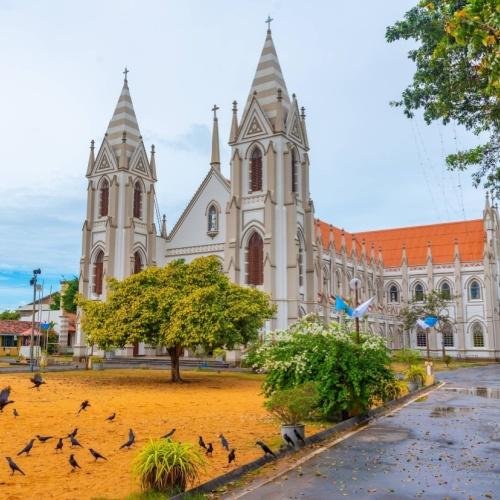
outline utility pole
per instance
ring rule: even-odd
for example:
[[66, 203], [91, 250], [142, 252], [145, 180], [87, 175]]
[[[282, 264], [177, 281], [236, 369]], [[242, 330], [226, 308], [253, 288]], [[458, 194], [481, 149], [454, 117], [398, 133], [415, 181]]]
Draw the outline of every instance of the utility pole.
[[[361, 280], [358, 278], [353, 278], [350, 282], [351, 289], [354, 289], [355, 293], [355, 307], [356, 309], [359, 305], [359, 285], [361, 284]], [[358, 345], [361, 343], [360, 338], [360, 326], [359, 319], [357, 316], [355, 319], [356, 341]]]
[[41, 274], [40, 268], [33, 270], [33, 275], [30, 281], [30, 285], [33, 286], [33, 292], [32, 325], [30, 343], [30, 370], [34, 372], [34, 349], [35, 327], [36, 301], [37, 283], [37, 276]]

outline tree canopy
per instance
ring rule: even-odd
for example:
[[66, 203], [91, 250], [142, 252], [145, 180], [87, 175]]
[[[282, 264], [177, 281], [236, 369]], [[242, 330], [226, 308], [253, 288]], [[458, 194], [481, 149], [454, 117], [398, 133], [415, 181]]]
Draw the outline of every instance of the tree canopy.
[[[66, 281], [66, 288], [64, 293], [62, 297], [64, 311], [69, 312], [75, 313], [77, 308], [77, 299], [79, 284], [79, 279], [75, 275], [71, 280]], [[61, 303], [61, 295], [58, 291], [53, 297], [53, 301], [50, 307], [53, 311], [54, 310], [60, 309]]]
[[231, 283], [221, 271], [218, 259], [212, 256], [199, 258], [189, 263], [179, 260], [170, 263], [163, 268], [148, 268], [121, 281], [109, 280], [110, 296], [103, 302], [80, 299], [83, 311], [82, 326], [90, 343], [106, 350], [138, 342], [144, 342], [150, 345], [167, 347], [172, 363], [172, 381], [180, 381], [179, 358], [184, 348], [195, 348], [200, 345], [210, 349], [224, 346], [230, 349], [237, 344], [245, 344], [256, 337], [265, 320], [272, 317], [274, 310], [270, 303], [268, 295], [256, 289], [243, 287]]
[[487, 141], [469, 150], [459, 151], [446, 157], [450, 169], [464, 170], [471, 166], [477, 168], [473, 175], [473, 182], [476, 187], [482, 183], [495, 197], [500, 197], [500, 50], [499, 46], [500, 32], [500, 8], [497, 0], [423, 0], [405, 14], [404, 19], [387, 28], [386, 38], [389, 42], [412, 39], [417, 43], [417, 47], [410, 50], [408, 56], [417, 65], [413, 81], [402, 93], [402, 99], [391, 104], [403, 107], [406, 115], [411, 118], [415, 110], [422, 109], [427, 123], [440, 119], [445, 125], [453, 120]]
[[5, 310], [5, 311], [0, 312], [0, 320], [19, 320], [21, 316], [20, 312], [18, 311]]

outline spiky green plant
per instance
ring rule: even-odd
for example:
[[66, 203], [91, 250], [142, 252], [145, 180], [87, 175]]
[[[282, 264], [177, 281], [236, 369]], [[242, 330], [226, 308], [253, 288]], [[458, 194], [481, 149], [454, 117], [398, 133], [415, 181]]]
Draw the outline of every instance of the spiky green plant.
[[136, 458], [133, 465], [135, 474], [140, 478], [141, 486], [144, 491], [157, 491], [175, 493], [184, 492], [188, 484], [194, 482], [198, 477], [200, 471], [205, 465], [205, 460], [198, 448], [189, 443], [182, 443], [166, 439], [151, 439], [149, 443], [142, 449]]

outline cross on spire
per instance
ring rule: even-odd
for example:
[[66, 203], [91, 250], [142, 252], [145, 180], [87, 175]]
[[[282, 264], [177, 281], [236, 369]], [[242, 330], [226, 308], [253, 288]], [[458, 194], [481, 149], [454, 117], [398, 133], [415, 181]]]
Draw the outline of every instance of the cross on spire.
[[125, 82], [129, 81], [127, 79], [127, 75], [129, 72], [129, 70], [127, 68], [126, 66], [123, 72], [124, 76], [124, 80]]
[[214, 114], [214, 121], [217, 117], [216, 114], [217, 110], [221, 109], [219, 108], [215, 103], [212, 109], [212, 110]]
[[268, 24], [268, 30], [270, 33], [271, 29], [270, 26], [272, 21], [275, 19], [271, 18], [268, 14], [268, 17], [265, 22]]

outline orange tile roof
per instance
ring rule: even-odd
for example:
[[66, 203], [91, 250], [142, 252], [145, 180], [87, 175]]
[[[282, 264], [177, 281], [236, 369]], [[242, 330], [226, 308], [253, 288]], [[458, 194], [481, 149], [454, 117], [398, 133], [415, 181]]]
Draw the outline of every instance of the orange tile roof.
[[[482, 261], [484, 244], [484, 228], [482, 219], [470, 220], [428, 225], [351, 233], [344, 231], [347, 252], [350, 256], [354, 243], [357, 255], [361, 256], [362, 241], [365, 240], [367, 258], [369, 258], [372, 244], [374, 245], [375, 257], [377, 261], [378, 249], [382, 248], [382, 259], [385, 267], [399, 267], [401, 263], [403, 246], [406, 246], [408, 261], [409, 266], [422, 265], [426, 263], [428, 242], [431, 248], [433, 263], [438, 264], [450, 263], [454, 261], [454, 243], [456, 238], [459, 244], [461, 262]], [[341, 251], [341, 240], [342, 230], [323, 221], [317, 220], [321, 233], [324, 247], [328, 247], [330, 227], [332, 228], [337, 252]]]

